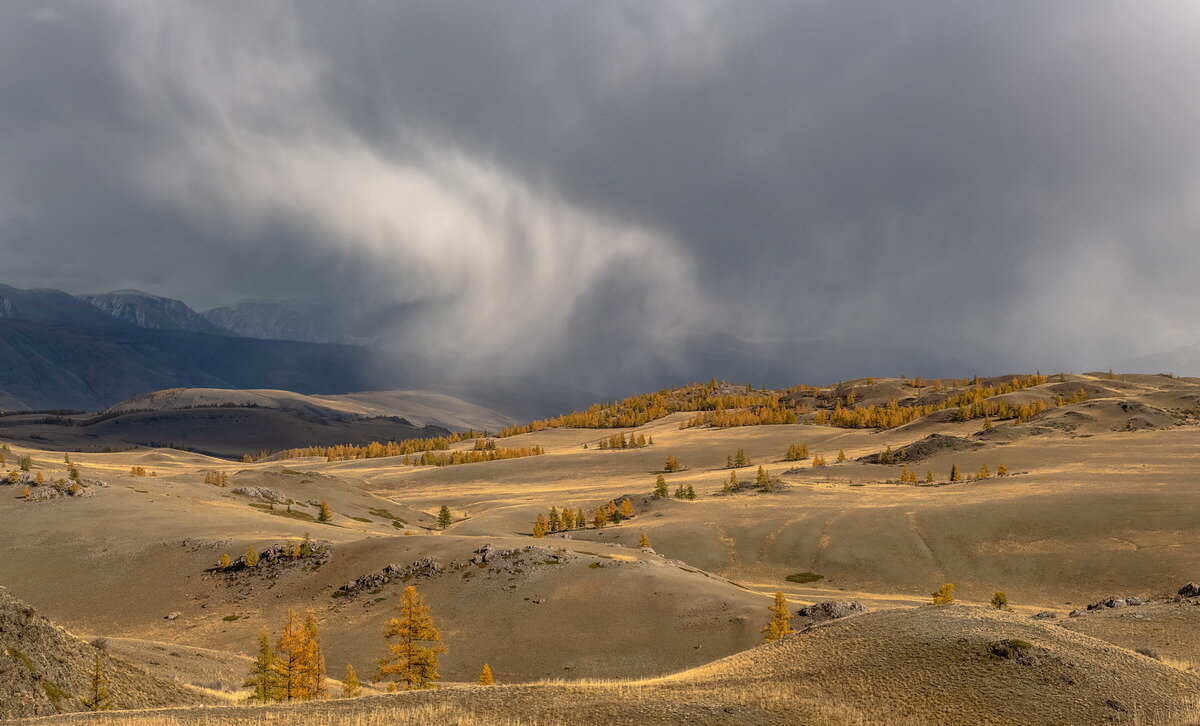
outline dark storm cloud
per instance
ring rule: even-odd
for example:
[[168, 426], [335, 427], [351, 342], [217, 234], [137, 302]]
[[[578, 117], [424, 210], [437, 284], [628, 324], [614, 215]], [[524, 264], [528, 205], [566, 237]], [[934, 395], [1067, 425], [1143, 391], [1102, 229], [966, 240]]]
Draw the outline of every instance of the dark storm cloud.
[[631, 351], [674, 336], [722, 329], [749, 337], [816, 337], [983, 346], [1000, 352], [991, 369], [1028, 361], [1080, 367], [1195, 341], [1200, 302], [1191, 279], [1200, 260], [1200, 96], [1193, 92], [1200, 69], [1200, 7], [1184, 3], [984, 2], [556, 2], [514, 3], [225, 3], [4, 4], [0, 15], [0, 247], [6, 282], [86, 291], [131, 286], [180, 297], [200, 307], [245, 297], [312, 295], [420, 304], [390, 335], [440, 366], [525, 368], [543, 359], [585, 361], [598, 368], [636, 365]]

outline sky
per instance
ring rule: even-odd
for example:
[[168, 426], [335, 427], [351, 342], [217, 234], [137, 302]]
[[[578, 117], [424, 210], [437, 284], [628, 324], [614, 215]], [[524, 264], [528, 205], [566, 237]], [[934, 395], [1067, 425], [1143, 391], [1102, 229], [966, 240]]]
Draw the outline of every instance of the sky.
[[457, 375], [575, 365], [591, 372], [626, 370], [651, 355], [681, 355], [677, 341], [718, 332], [753, 341], [816, 339], [844, 341], [885, 369], [890, 348], [939, 347], [998, 371], [1025, 365], [1083, 370], [1200, 341], [1200, 142], [1200, 2], [963, 1], [557, 0], [498, 2], [26, 2], [0, 5], [0, 283], [86, 293], [129, 287], [181, 299], [199, 310], [247, 298], [322, 297], [347, 306], [363, 301], [402, 311], [379, 333], [408, 358]]

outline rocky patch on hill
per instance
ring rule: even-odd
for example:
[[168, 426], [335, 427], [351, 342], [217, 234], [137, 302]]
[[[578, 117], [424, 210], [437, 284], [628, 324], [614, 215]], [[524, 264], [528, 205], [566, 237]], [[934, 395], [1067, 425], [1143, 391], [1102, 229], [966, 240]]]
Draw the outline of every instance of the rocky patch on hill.
[[0, 719], [32, 717], [87, 710], [98, 694], [94, 681], [98, 663], [101, 668], [102, 701], [96, 706], [119, 709], [208, 703], [215, 700], [189, 688], [160, 679], [106, 652], [102, 639], [89, 644], [73, 636], [0, 589]]

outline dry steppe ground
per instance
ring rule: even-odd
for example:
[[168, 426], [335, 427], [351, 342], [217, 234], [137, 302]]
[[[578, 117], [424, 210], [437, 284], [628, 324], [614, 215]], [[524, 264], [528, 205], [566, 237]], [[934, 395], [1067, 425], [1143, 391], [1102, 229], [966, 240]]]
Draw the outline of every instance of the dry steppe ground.
[[[430, 603], [448, 645], [441, 671], [447, 682], [469, 683], [489, 664], [503, 688], [460, 687], [283, 709], [275, 718], [294, 723], [384, 723], [413, 713], [462, 715], [466, 723], [553, 723], [592, 715], [606, 722], [789, 723], [1190, 723], [1200, 688], [1190, 664], [1200, 662], [1200, 606], [1168, 600], [1068, 619], [1067, 612], [1112, 595], [1167, 596], [1200, 575], [1195, 516], [1200, 509], [1200, 381], [1162, 376], [1067, 375], [1003, 397], [1017, 404], [1087, 390], [1088, 400], [1050, 408], [1024, 423], [957, 421], [950, 409], [889, 430], [835, 428], [805, 423], [720, 429], [679, 427], [692, 414], [676, 412], [632, 430], [550, 429], [502, 439], [502, 446], [542, 446], [545, 456], [444, 467], [413, 467], [388, 458], [330, 462], [318, 457], [244, 464], [166, 449], [71, 454], [86, 476], [108, 483], [93, 496], [26, 503], [14, 487], [0, 487], [0, 585], [77, 634], [129, 639], [122, 656], [153, 671], [159, 643], [250, 655], [260, 627], [276, 628], [286, 608], [313, 608], [322, 621], [331, 674], [350, 662], [367, 675], [384, 649], [379, 635], [404, 582], [335, 598], [341, 585], [387, 566], [433, 557], [444, 570], [412, 579]], [[859, 599], [876, 612], [824, 625], [754, 651], [774, 591], [786, 592], [794, 606], [825, 600]], [[298, 540], [307, 533], [333, 546], [329, 561], [282, 566], [270, 574], [210, 572], [220, 556]], [[592, 509], [625, 495], [634, 500], [636, 515], [616, 526], [531, 538], [533, 519], [553, 506]], [[934, 433], [959, 437], [969, 444], [906, 462], [921, 478], [933, 471], [935, 485], [899, 484], [901, 466], [861, 463], [857, 458], [913, 444]], [[227, 655], [167, 670], [180, 681], [235, 692], [243, 675]], [[752, 462], [737, 472], [744, 483], [763, 465], [781, 482], [776, 493], [722, 493], [726, 456], [741, 448]], [[253, 723], [260, 708], [147, 714], [140, 723]], [[1015, 611], [917, 607], [943, 582], [956, 583], [959, 601], [981, 605], [1003, 589]], [[843, 383], [836, 393], [883, 403], [907, 390], [905, 381]], [[692, 484], [696, 501], [649, 498], [667, 454], [678, 458], [685, 470], [665, 475], [669, 488]], [[48, 477], [64, 475], [63, 455], [14, 445], [10, 459], [27, 453]], [[651, 435], [655, 444], [641, 449], [597, 450], [599, 440], [617, 432]], [[289, 509], [232, 493], [242, 486], [269, 487], [296, 501]], [[950, 466], [972, 473], [1007, 466], [1009, 476], [947, 484]], [[788, 446], [801, 442], [830, 465], [781, 461]], [[1032, 644], [1020, 657], [1001, 658], [989, 646], [1011, 638]], [[523, 551], [482, 564], [469, 562], [484, 544]], [[328, 500], [335, 514], [330, 524], [318, 523], [309, 500]], [[444, 533], [434, 528], [437, 509], [445, 503], [457, 519]], [[228, 488], [203, 483], [210, 470], [228, 474]], [[797, 572], [823, 577], [806, 585], [785, 580]], [[1132, 652], [1139, 647], [1157, 650], [1163, 661]], [[1032, 621], [1039, 611], [1054, 611], [1058, 620]], [[636, 548], [645, 531], [655, 551]], [[159, 476], [130, 477], [133, 465]], [[139, 723], [101, 715], [97, 723]]]

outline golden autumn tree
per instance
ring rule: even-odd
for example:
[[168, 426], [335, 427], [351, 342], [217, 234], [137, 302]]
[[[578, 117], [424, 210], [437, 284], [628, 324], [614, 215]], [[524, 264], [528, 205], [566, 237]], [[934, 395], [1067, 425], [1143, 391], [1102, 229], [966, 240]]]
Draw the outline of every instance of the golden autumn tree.
[[389, 655], [380, 661], [376, 679], [384, 681], [394, 677], [396, 683], [402, 683], [408, 689], [426, 688], [439, 678], [437, 654], [445, 652], [439, 631], [436, 627], [430, 609], [415, 587], [410, 585], [404, 589], [397, 610], [399, 617], [392, 618], [385, 627], [384, 636], [388, 641]]
[[353, 664], [347, 662], [344, 676], [342, 682], [342, 698], [355, 698], [361, 695], [362, 691], [362, 686]]
[[321, 501], [319, 505], [318, 522], [327, 523], [332, 520], [333, 513], [329, 504], [328, 501]]
[[485, 686], [495, 685], [494, 676], [489, 664], [485, 663], [482, 667], [479, 679], [479, 684]]
[[320, 631], [317, 619], [313, 610], [308, 610], [304, 623], [304, 629], [306, 644], [305, 672], [308, 692], [310, 698], [328, 698], [326, 683], [327, 678], [326, 663], [320, 640]]
[[667, 457], [664, 466], [664, 471], [669, 473], [681, 471], [681, 466], [678, 460], [675, 456], [672, 455]]
[[295, 609], [288, 609], [284, 626], [277, 642], [277, 654], [274, 665], [279, 681], [279, 699], [287, 701], [308, 700], [321, 697], [323, 691], [324, 665], [317, 637], [315, 616], [310, 612], [303, 621]]
[[937, 591], [932, 594], [932, 605], [944, 605], [953, 604], [955, 600], [955, 585], [952, 583], [945, 583]]
[[623, 500], [619, 510], [621, 515], [626, 518], [632, 517], [634, 515], [634, 511], [631, 499], [627, 498]]
[[651, 544], [650, 540], [646, 532], [642, 531], [640, 534], [638, 545], [639, 548], [650, 548]]
[[772, 619], [762, 630], [765, 642], [771, 642], [794, 632], [790, 623], [790, 615], [785, 595], [781, 592], [775, 592], [774, 603], [767, 608], [772, 614]]
[[596, 528], [602, 528], [607, 524], [608, 520], [607, 513], [603, 507], [599, 507], [595, 511], [593, 518], [593, 526]]

